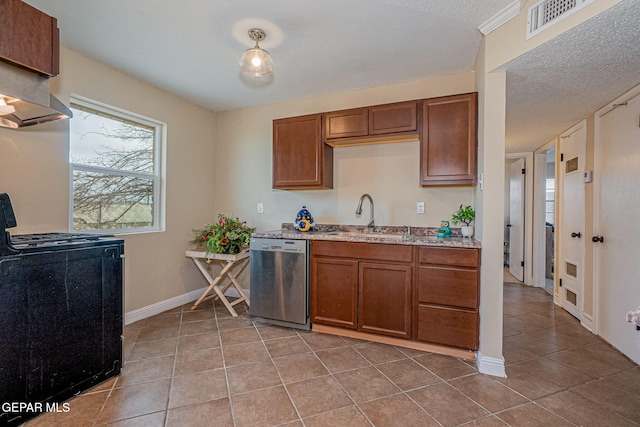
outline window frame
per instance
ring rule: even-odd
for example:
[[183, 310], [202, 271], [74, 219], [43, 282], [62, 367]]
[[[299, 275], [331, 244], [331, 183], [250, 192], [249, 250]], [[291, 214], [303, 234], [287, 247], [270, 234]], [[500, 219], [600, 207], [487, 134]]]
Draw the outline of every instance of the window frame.
[[[165, 173], [166, 167], [165, 160], [167, 127], [166, 123], [117, 107], [75, 94], [70, 94], [70, 105], [94, 111], [120, 121], [124, 121], [149, 127], [154, 128], [154, 140], [153, 173], [145, 173], [91, 166], [75, 163], [69, 158], [69, 231], [74, 232], [93, 234], [103, 234], [107, 233], [119, 235], [130, 234], [136, 234], [165, 231]], [[152, 180], [153, 190], [153, 225], [148, 227], [118, 228], [87, 230], [74, 230], [74, 175], [76, 171], [132, 177]], [[71, 131], [69, 141], [69, 154], [71, 143]]]

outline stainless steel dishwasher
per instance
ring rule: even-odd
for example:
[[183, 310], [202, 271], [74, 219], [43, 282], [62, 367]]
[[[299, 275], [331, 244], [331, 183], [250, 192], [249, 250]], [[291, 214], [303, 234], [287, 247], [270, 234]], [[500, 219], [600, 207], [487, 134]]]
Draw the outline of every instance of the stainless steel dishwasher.
[[308, 330], [310, 329], [309, 314], [309, 275], [308, 240], [297, 240], [262, 238], [252, 238], [250, 242], [250, 315], [258, 317], [269, 323]]

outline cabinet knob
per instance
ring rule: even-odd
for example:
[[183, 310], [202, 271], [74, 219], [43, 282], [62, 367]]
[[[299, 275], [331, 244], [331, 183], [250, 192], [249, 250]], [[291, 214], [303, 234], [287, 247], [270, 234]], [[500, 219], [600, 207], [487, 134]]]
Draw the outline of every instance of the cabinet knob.
[[592, 238], [592, 242], [597, 243], [599, 242], [602, 243], [604, 242], [604, 237], [602, 236], [593, 236]]
[[578, 233], [572, 232], [571, 235], [572, 238], [581, 238], [581, 234], [579, 231]]

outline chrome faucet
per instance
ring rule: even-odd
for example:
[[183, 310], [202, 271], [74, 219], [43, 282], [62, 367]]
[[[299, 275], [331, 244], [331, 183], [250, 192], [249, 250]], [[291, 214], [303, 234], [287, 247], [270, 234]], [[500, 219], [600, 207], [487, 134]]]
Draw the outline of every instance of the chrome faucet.
[[370, 220], [367, 226], [369, 232], [372, 232], [375, 224], [374, 221], [374, 203], [372, 197], [368, 194], [364, 194], [360, 197], [359, 202], [357, 208], [355, 212], [356, 215], [361, 215], [362, 211], [362, 207], [363, 201], [366, 197], [370, 202]]

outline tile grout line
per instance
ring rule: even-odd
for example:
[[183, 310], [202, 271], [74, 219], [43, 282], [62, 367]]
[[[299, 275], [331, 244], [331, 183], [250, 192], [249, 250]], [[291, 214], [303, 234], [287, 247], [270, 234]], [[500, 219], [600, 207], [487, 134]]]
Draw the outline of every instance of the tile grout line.
[[234, 426], [236, 426], [234, 406], [231, 393], [228, 373], [226, 361], [224, 353], [224, 345], [223, 345], [218, 314], [215, 304], [215, 298], [213, 304], [214, 315], [215, 319], [217, 332], [219, 341], [221, 354], [227, 392], [227, 397], [229, 402], [229, 406], [230, 410], [231, 420]]
[[180, 319], [178, 329], [178, 334], [176, 342], [174, 354], [174, 358], [171, 375], [170, 379], [166, 405], [164, 420], [163, 424], [165, 427], [168, 425], [171, 396], [175, 375], [178, 356], [178, 352], [181, 334], [182, 328], [183, 319], [184, 305], [179, 313]]
[[[297, 334], [300, 338], [311, 351], [314, 356], [327, 371], [331, 378], [336, 382], [358, 410], [372, 426], [376, 426], [375, 425], [366, 414], [355, 400], [348, 392], [340, 382], [335, 376], [333, 372], [329, 369], [316, 353], [316, 352], [302, 336], [296, 331]], [[327, 411], [322, 413], [316, 414], [313, 416], [318, 416], [324, 413], [336, 411], [345, 407], [336, 408], [331, 411]], [[346, 347], [351, 348], [355, 350], [349, 342], [340, 337], [346, 343]], [[361, 368], [354, 368], [354, 369], [343, 371], [341, 372], [346, 372], [359, 369]], [[371, 364], [368, 359], [364, 358], [369, 364]], [[343, 348], [341, 347], [333, 347], [336, 348]], [[311, 330], [309, 333], [313, 333]]]
[[[305, 425], [304, 421], [297, 406], [294, 401], [288, 388], [272, 356], [267, 347], [264, 339], [257, 326], [256, 327], [256, 322], [252, 320], [252, 323], [256, 329], [261, 342], [276, 372], [284, 390], [289, 400], [297, 415], [299, 420], [304, 427]], [[295, 330], [297, 336], [299, 336]], [[286, 423], [294, 422], [290, 421]]]

